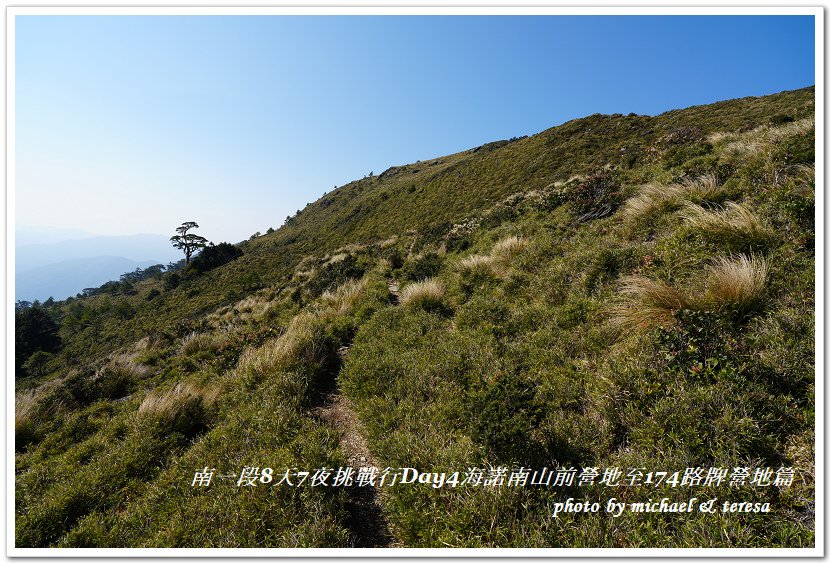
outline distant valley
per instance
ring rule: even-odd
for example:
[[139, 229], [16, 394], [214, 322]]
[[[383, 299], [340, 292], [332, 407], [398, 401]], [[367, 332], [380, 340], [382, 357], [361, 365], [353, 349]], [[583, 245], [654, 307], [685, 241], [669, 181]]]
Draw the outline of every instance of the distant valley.
[[170, 245], [168, 237], [154, 234], [143, 234], [120, 236], [100, 236], [76, 230], [39, 229], [21, 226], [16, 232], [15, 259], [15, 299], [28, 301], [64, 298], [75, 295], [88, 287], [96, 287], [110, 280], [117, 280], [121, 274], [158, 263], [166, 264], [181, 258], [180, 253]]

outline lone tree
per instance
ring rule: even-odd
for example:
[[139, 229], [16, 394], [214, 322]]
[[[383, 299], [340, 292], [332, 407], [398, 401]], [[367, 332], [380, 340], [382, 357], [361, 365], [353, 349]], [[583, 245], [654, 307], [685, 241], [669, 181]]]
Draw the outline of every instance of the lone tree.
[[190, 221], [184, 223], [176, 229], [179, 234], [170, 238], [171, 243], [172, 242], [174, 247], [180, 249], [184, 252], [186, 260], [186, 265], [190, 263], [191, 257], [195, 251], [206, 246], [208, 242], [207, 239], [194, 233], [187, 233], [192, 229], [200, 227], [196, 222]]

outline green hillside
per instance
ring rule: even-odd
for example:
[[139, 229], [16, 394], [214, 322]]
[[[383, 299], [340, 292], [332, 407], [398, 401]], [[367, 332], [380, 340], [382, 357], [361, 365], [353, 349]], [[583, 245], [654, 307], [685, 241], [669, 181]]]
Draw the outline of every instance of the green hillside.
[[[499, 141], [428, 161], [397, 166], [338, 188], [286, 220], [281, 228], [238, 245], [242, 255], [166, 273], [18, 313], [18, 373], [15, 403], [15, 542], [18, 547], [800, 547], [814, 546], [815, 268], [814, 244], [814, 88], [648, 115], [593, 115], [523, 138]], [[308, 470], [369, 467], [408, 468], [469, 478], [465, 485], [321, 486], [278, 484], [288, 470]], [[603, 512], [610, 497], [627, 503], [718, 499], [718, 503], [769, 503], [770, 513], [623, 513], [619, 518]], [[509, 484], [509, 477], [545, 468], [574, 480], [554, 486]], [[606, 470], [621, 468], [620, 481], [665, 471], [664, 482], [611, 487], [600, 483]], [[599, 514], [552, 513], [569, 498], [602, 504]], [[237, 487], [240, 470], [273, 467], [273, 481]], [[721, 485], [695, 478], [713, 468], [730, 468]], [[771, 480], [795, 470], [789, 486], [764, 481], [763, 468], [772, 468]], [[216, 468], [210, 486], [194, 486], [194, 473]], [[483, 468], [490, 484], [472, 484], [471, 468]], [[746, 482], [729, 484], [735, 467], [748, 469]], [[671, 482], [671, 473], [691, 469], [685, 484]], [[596, 482], [579, 481], [586, 468], [598, 468]], [[21, 344], [22, 326], [38, 335]]]

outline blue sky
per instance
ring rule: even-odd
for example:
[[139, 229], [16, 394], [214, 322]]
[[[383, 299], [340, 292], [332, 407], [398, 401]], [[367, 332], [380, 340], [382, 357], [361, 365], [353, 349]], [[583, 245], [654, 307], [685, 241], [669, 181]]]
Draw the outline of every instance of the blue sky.
[[808, 86], [814, 83], [814, 18], [785, 16], [664, 17], [488, 16], [16, 16], [16, 223], [80, 229], [100, 234], [171, 233], [183, 220], [196, 220], [209, 240], [234, 242], [283, 223], [285, 217], [339, 185], [392, 166], [461, 151], [489, 141], [535, 133], [568, 120], [598, 112], [654, 114], [681, 107]]

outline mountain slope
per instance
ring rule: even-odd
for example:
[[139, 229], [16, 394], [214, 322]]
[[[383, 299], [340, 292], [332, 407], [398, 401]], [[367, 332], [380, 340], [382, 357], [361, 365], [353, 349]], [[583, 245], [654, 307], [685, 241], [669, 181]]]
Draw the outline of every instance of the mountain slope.
[[[658, 116], [589, 116], [523, 139], [499, 142], [352, 182], [311, 204], [278, 231], [241, 244], [244, 256], [206, 272], [191, 271], [136, 283], [131, 296], [110, 293], [58, 303], [46, 309], [59, 325], [63, 351], [25, 363], [31, 375], [18, 381], [16, 396], [16, 542], [17, 546], [264, 547], [382, 545], [367, 530], [367, 494], [383, 528], [383, 545], [415, 547], [802, 547], [814, 544], [814, 145], [813, 88], [674, 111]], [[354, 486], [298, 485], [301, 471], [334, 479], [357, 455], [344, 436], [353, 433], [379, 471], [404, 467], [446, 475], [444, 486], [418, 482], [362, 491]], [[612, 496], [625, 503], [696, 498], [771, 506], [771, 512], [574, 514], [551, 515], [567, 498], [605, 503]], [[533, 485], [530, 476], [543, 469], [562, 476], [556, 485]], [[354, 410], [332, 416], [331, 405]]]

